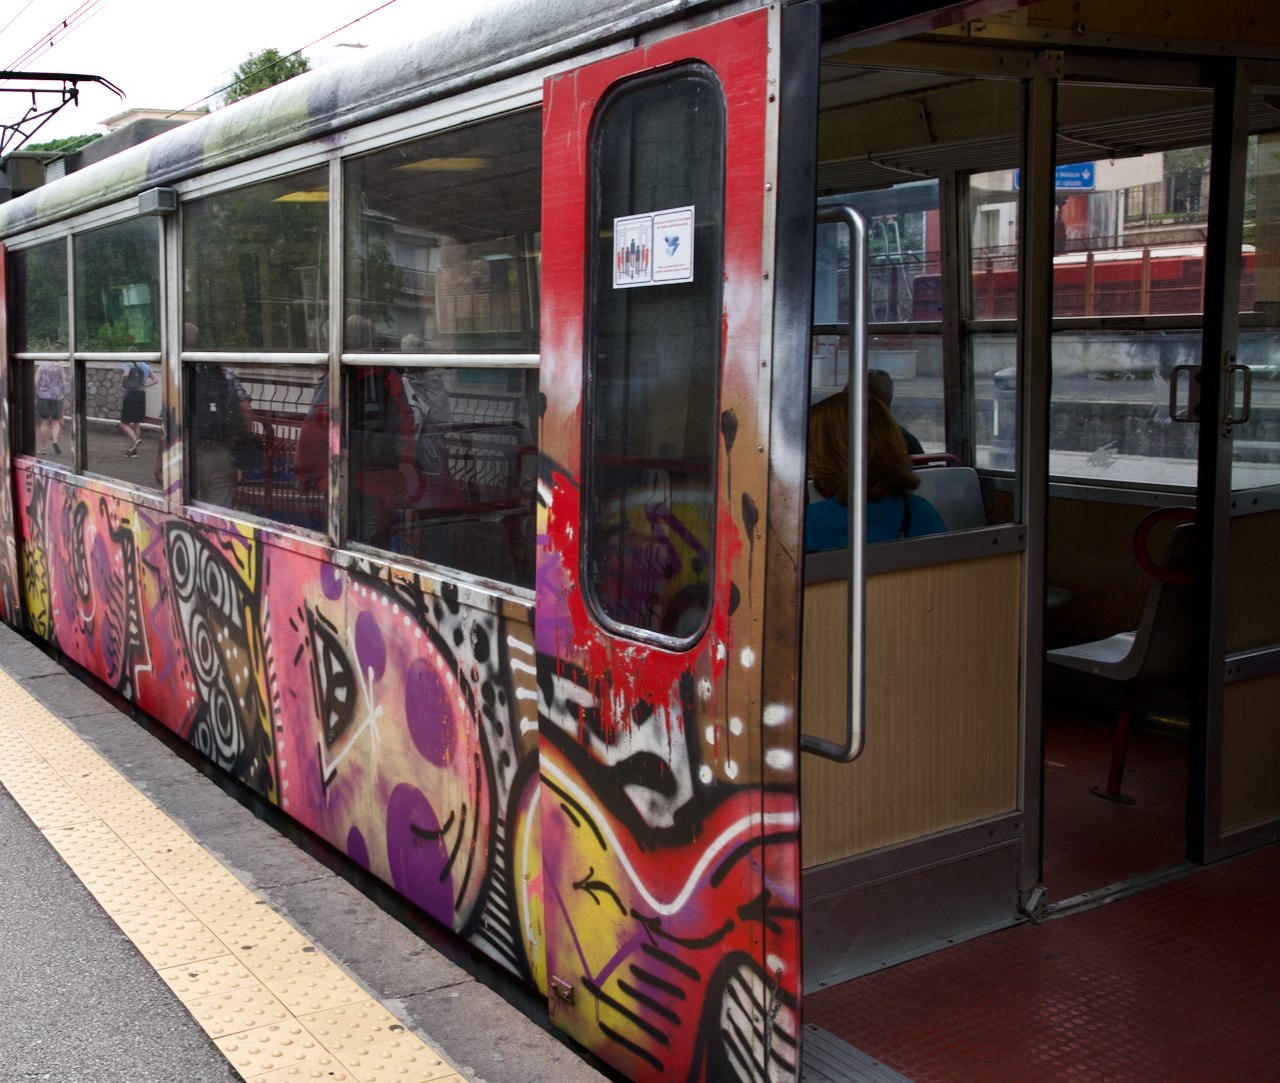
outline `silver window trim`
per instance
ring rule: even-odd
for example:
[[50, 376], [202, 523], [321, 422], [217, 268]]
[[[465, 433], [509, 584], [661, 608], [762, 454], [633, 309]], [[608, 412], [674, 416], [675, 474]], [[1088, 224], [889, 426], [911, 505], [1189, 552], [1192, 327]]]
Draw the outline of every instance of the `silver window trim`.
[[329, 353], [311, 352], [277, 352], [193, 351], [183, 351], [180, 356], [183, 363], [202, 363], [264, 365], [295, 365], [314, 366], [327, 365], [330, 357]]
[[540, 362], [540, 354], [506, 353], [483, 354], [479, 353], [428, 354], [366, 353], [343, 353], [341, 357], [342, 364], [351, 366], [399, 367], [447, 367], [538, 369]]

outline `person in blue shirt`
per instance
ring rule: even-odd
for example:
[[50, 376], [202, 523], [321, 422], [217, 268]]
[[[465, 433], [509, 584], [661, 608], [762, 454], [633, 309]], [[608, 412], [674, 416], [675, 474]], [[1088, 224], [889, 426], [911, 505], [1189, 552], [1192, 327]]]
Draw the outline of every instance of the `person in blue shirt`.
[[132, 443], [124, 453], [125, 457], [136, 457], [141, 440], [141, 428], [146, 412], [146, 389], [158, 382], [149, 364], [141, 361], [127, 361], [122, 364], [123, 384], [123, 399], [120, 420], [120, 428]]
[[[868, 544], [946, 531], [943, 520], [932, 504], [912, 492], [919, 484], [910, 462], [901, 428], [887, 406], [875, 396], [868, 396], [867, 460], [868, 472], [867, 540]], [[848, 547], [848, 396], [847, 388], [812, 407], [809, 420], [809, 474], [822, 500], [809, 505], [806, 513], [805, 546], [807, 552]]]

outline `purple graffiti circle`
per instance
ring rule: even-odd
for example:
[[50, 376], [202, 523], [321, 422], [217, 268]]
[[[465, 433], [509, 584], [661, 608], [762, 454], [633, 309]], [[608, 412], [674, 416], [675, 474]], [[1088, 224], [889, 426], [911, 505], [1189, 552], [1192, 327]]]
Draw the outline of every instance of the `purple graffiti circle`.
[[322, 591], [327, 599], [337, 601], [342, 595], [342, 582], [337, 567], [326, 562], [321, 564], [320, 578]]
[[366, 610], [360, 613], [356, 622], [355, 643], [362, 676], [373, 670], [375, 678], [381, 679], [385, 671], [387, 656], [385, 641], [373, 613]]
[[367, 870], [371, 869], [367, 845], [362, 833], [357, 826], [352, 826], [349, 831], [346, 844], [346, 851], [349, 858]]
[[387, 805], [387, 848], [393, 884], [397, 891], [449, 926], [453, 927], [454, 915], [451, 876], [441, 876], [448, 861], [447, 835], [455, 837], [459, 827], [451, 824], [451, 831], [443, 834], [436, 814], [427, 798], [414, 786], [402, 783], [393, 790]]
[[445, 767], [450, 760], [455, 738], [454, 717], [445, 683], [427, 659], [417, 658], [407, 668], [405, 674], [405, 716], [414, 745], [423, 756], [437, 766]]

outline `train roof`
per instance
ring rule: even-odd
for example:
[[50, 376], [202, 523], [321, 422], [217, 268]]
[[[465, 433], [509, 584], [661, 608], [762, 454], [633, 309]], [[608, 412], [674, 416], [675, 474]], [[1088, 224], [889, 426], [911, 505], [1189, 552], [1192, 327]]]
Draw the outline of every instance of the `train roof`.
[[546, 64], [636, 33], [639, 29], [713, 6], [716, 0], [506, 0], [502, 5], [462, 16], [425, 37], [376, 49], [298, 76], [127, 149], [0, 206], [0, 237], [8, 237], [147, 190], [334, 132]]

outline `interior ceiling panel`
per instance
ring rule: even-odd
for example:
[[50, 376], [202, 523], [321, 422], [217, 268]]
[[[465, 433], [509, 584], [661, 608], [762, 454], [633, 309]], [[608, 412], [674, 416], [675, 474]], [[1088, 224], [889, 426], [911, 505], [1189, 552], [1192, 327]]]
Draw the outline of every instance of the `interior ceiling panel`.
[[[818, 192], [824, 195], [880, 188], [928, 177], [939, 177], [946, 171], [994, 171], [1019, 167], [1020, 137], [1013, 132], [976, 139], [929, 143], [870, 151], [854, 157], [840, 158], [830, 153], [818, 163]], [[1113, 157], [1130, 157], [1158, 150], [1209, 144], [1211, 138], [1212, 105], [1198, 95], [1196, 104], [1140, 115], [1113, 115], [1060, 124], [1057, 143], [1057, 159], [1061, 164]], [[1259, 94], [1251, 103], [1250, 132], [1280, 130], [1280, 110]], [[867, 99], [867, 125], [859, 125], [859, 142], [864, 146], [876, 140], [875, 112], [886, 98]], [[1111, 99], [1116, 107], [1123, 107], [1123, 91], [1115, 91]], [[819, 140], [825, 151], [835, 150], [831, 140]], [[900, 136], [903, 129], [899, 126], [893, 134]], [[870, 79], [863, 89], [870, 89]]]

